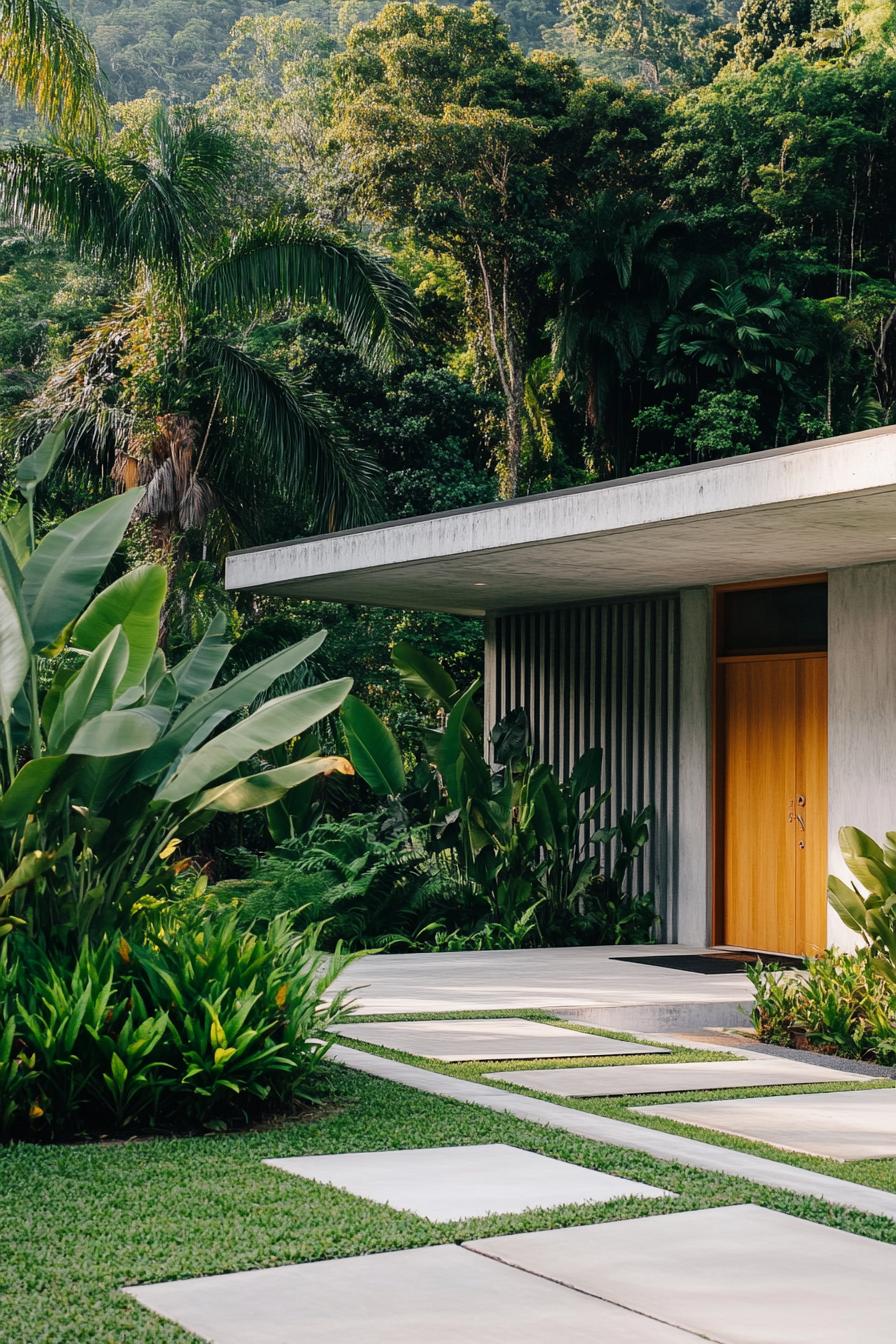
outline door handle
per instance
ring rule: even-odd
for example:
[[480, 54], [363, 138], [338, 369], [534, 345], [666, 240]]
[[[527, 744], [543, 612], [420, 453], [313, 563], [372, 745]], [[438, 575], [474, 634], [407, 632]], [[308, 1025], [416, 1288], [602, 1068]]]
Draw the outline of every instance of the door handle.
[[795, 807], [793, 799], [791, 800], [787, 819], [789, 824], [796, 821], [804, 832], [806, 829], [805, 819], [802, 814], [796, 811], [797, 807], [805, 807], [805, 797], [801, 795], [797, 798]]

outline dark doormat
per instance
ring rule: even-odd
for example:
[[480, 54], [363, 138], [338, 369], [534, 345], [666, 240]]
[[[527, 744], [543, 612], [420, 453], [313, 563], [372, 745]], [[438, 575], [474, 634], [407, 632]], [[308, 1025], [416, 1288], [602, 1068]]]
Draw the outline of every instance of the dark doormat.
[[748, 965], [753, 965], [760, 961], [767, 966], [771, 965], [804, 970], [806, 963], [804, 958], [786, 955], [760, 954], [744, 952], [693, 954], [674, 954], [654, 956], [622, 956], [609, 959], [706, 975], [733, 974]]

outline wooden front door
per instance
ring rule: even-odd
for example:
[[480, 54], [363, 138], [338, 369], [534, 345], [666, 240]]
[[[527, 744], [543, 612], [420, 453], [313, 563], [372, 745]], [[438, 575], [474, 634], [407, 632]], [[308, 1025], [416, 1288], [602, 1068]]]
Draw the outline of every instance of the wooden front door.
[[827, 795], [827, 659], [825, 653], [750, 655], [720, 660], [718, 669], [717, 882], [720, 888], [718, 943], [790, 954], [818, 953], [826, 943]]

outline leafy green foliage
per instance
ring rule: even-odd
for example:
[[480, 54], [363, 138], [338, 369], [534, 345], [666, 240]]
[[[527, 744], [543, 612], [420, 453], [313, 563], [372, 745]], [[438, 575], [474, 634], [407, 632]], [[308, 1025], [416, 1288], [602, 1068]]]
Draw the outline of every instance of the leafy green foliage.
[[394, 945], [396, 949], [512, 948], [539, 943], [647, 941], [657, 925], [652, 893], [630, 891], [630, 873], [649, 836], [650, 806], [633, 816], [623, 811], [616, 824], [606, 824], [610, 793], [601, 789], [602, 755], [598, 749], [585, 752], [568, 781], [561, 781], [550, 767], [533, 759], [527, 716], [517, 709], [491, 730], [493, 763], [482, 752], [482, 720], [476, 704], [477, 680], [464, 692], [438, 662], [403, 641], [393, 651], [401, 679], [442, 721], [419, 734], [424, 755], [408, 779], [397, 740], [372, 710], [349, 698], [342, 711], [352, 760], [375, 794], [388, 799], [381, 812], [318, 824], [253, 863], [248, 877], [216, 886], [218, 898], [235, 897], [249, 922], [289, 910], [298, 918], [328, 921], [328, 938], [343, 938], [353, 946]]
[[300, 379], [245, 347], [244, 328], [296, 305], [328, 301], [341, 316], [347, 339], [374, 361], [388, 360], [407, 335], [414, 311], [406, 288], [380, 256], [320, 225], [271, 218], [242, 229], [232, 228], [226, 212], [240, 150], [232, 134], [187, 110], [158, 107], [110, 144], [86, 149], [62, 143], [20, 145], [0, 153], [0, 202], [8, 218], [40, 235], [64, 240], [81, 257], [117, 269], [122, 277], [121, 302], [113, 314], [87, 335], [29, 412], [33, 430], [64, 413], [71, 417], [71, 442], [90, 445], [118, 482], [149, 486], [141, 506], [169, 541], [177, 531], [206, 524], [227, 493], [230, 433], [253, 442], [256, 454], [269, 454], [267, 470], [256, 474], [271, 495], [304, 495], [321, 521], [364, 519], [370, 510], [375, 467], [344, 440], [321, 398]]
[[241, 920], [266, 922], [285, 912], [298, 922], [320, 924], [327, 946], [342, 941], [351, 947], [408, 946], [425, 941], [453, 917], [457, 919], [462, 887], [454, 867], [427, 849], [425, 828], [385, 831], [378, 816], [358, 813], [343, 820], [320, 822], [300, 837], [277, 846], [272, 853], [252, 861], [248, 877], [218, 883], [213, 894], [223, 902], [236, 898]]
[[828, 895], [831, 906], [848, 929], [860, 935], [867, 946], [854, 955], [831, 950], [809, 962], [805, 978], [766, 967], [747, 968], [756, 992], [753, 1020], [761, 1039], [783, 1044], [807, 1042], [812, 1048], [856, 1058], [872, 1059], [888, 1065], [896, 1062], [896, 839], [896, 833], [888, 833], [883, 847], [856, 827], [842, 827], [838, 835], [844, 862], [858, 883], [848, 884], [834, 874], [828, 877]]
[[88, 39], [70, 15], [54, 0], [4, 0], [0, 10], [0, 80], [10, 85], [19, 104], [32, 104], [40, 117], [70, 134], [97, 135], [108, 127], [108, 109], [102, 91], [97, 57]]
[[355, 768], [377, 795], [397, 798], [408, 784], [399, 746], [393, 734], [372, 709], [353, 696], [348, 696], [343, 703], [340, 713], [341, 722], [348, 744], [350, 757]]
[[798, 1046], [855, 1059], [866, 1059], [889, 1065], [896, 1062], [896, 992], [875, 966], [873, 958], [866, 950], [854, 955], [830, 950], [809, 962], [805, 976], [775, 968], [773, 963], [745, 968], [755, 992], [752, 1020], [760, 1039], [777, 1045]]
[[0, 937], [20, 925], [60, 941], [128, 921], [136, 909], [168, 895], [175, 872], [170, 862], [184, 839], [215, 815], [272, 806], [297, 786], [331, 770], [352, 771], [348, 761], [314, 754], [259, 770], [264, 757], [340, 706], [351, 684], [347, 679], [302, 687], [269, 700], [236, 722], [232, 720], [314, 652], [325, 636], [322, 631], [215, 685], [228, 652], [222, 619], [214, 620], [197, 646], [171, 669], [157, 646], [165, 588], [165, 573], [158, 565], [126, 573], [91, 599], [130, 521], [140, 490], [109, 498], [51, 528], [34, 546], [34, 492], [64, 446], [64, 425], [18, 466], [18, 481], [25, 503], [0, 531], [0, 711], [4, 750], [0, 759]]
[[297, 934], [283, 917], [257, 932], [239, 932], [234, 914], [208, 921], [167, 922], [133, 947], [117, 933], [65, 953], [47, 951], [19, 935], [0, 946], [0, 1123], [1, 1135], [70, 1136], [79, 1133], [191, 1127], [244, 1120], [271, 1108], [288, 1108], [297, 1098], [310, 1099], [327, 1048], [326, 1031], [346, 1009], [344, 993], [323, 1000], [324, 993], [352, 959], [339, 948], [326, 956], [317, 949], [318, 930], [310, 927]]
[[887, 833], [885, 847], [881, 846], [858, 828], [842, 827], [839, 832], [839, 842], [844, 861], [865, 892], [859, 891], [855, 884], [848, 885], [835, 875], [828, 877], [828, 895], [830, 903], [849, 930], [859, 933], [872, 953], [873, 967], [896, 989], [896, 832]]

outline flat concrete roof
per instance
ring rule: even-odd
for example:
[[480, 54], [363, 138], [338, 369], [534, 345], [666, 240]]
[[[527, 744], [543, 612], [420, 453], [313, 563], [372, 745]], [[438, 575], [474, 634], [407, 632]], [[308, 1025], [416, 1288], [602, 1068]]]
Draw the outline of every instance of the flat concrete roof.
[[408, 519], [233, 553], [227, 558], [226, 585], [230, 589], [471, 615], [569, 604], [609, 597], [808, 573], [896, 558], [896, 425], [872, 431], [462, 510]]

